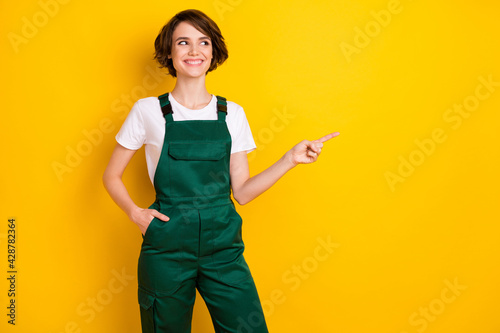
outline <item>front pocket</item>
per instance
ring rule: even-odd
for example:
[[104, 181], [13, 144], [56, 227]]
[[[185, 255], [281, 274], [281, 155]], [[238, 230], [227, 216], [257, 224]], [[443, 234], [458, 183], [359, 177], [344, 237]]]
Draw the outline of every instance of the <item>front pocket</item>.
[[226, 152], [226, 147], [225, 143], [217, 142], [200, 142], [196, 143], [170, 143], [168, 150], [168, 154], [173, 158], [177, 160], [193, 160], [202, 161], [207, 160], [216, 161], [221, 159], [225, 156]]

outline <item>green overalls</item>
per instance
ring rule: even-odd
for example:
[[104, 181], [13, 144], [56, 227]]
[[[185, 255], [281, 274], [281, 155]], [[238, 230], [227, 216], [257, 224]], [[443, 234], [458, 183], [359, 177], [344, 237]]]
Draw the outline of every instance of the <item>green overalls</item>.
[[258, 294], [252, 276], [243, 256], [244, 246], [241, 234], [242, 219], [236, 211], [230, 196], [230, 175], [229, 170], [231, 146], [231, 137], [226, 124], [227, 103], [225, 98], [217, 96], [217, 106], [218, 120], [195, 120], [173, 121], [171, 105], [167, 93], [158, 97], [166, 123], [164, 143], [154, 177], [156, 200], [149, 208], [157, 210], [171, 218], [167, 223], [154, 217], [144, 234], [138, 264], [138, 294], [143, 333], [182, 333], [191, 332], [192, 313], [197, 289], [204, 300], [212, 318], [215, 332], [262, 333], [268, 332]]

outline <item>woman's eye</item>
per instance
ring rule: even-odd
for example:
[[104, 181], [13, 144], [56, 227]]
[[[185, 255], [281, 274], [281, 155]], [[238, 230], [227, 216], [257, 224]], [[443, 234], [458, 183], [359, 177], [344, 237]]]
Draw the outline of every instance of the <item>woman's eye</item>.
[[[187, 41], [181, 41], [177, 44], [180, 45], [187, 45], [185, 44], [181, 44], [183, 43], [187, 43]], [[210, 42], [208, 41], [205, 41], [201, 42], [206, 44], [204, 45], [210, 45]]]

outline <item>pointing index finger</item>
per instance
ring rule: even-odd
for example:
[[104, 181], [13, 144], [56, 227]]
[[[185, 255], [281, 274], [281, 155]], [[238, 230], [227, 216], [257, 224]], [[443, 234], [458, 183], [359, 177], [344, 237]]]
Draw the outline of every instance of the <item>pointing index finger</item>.
[[327, 141], [333, 138], [334, 137], [338, 136], [341, 133], [337, 132], [333, 132], [335, 133], [331, 133], [321, 138], [314, 141], [314, 142], [318, 142], [322, 143]]

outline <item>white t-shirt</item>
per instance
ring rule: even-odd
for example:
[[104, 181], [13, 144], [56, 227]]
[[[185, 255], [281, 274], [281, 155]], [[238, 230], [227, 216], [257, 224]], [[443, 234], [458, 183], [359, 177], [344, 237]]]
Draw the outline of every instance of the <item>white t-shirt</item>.
[[[138, 150], [145, 144], [145, 151], [148, 173], [152, 183], [154, 184], [154, 176], [163, 145], [165, 132], [165, 123], [158, 97], [147, 97], [136, 101], [115, 138], [118, 143], [124, 147], [133, 150]], [[246, 151], [248, 153], [256, 149], [256, 145], [254, 140], [243, 108], [234, 102], [227, 101], [227, 110], [226, 123], [232, 140], [231, 153]], [[217, 120], [217, 99], [214, 94], [209, 104], [202, 109], [194, 110], [186, 108], [175, 100], [170, 93], [168, 97], [172, 107], [174, 121], [191, 120]]]

